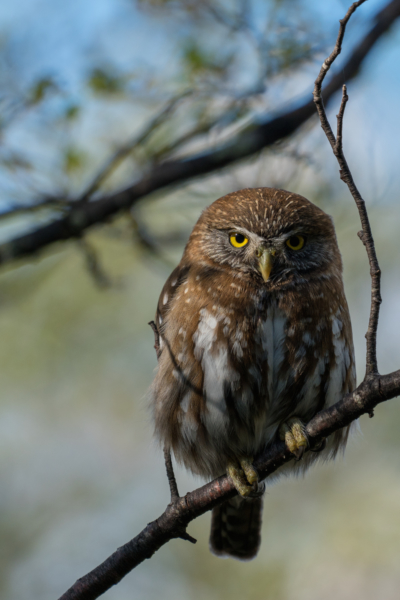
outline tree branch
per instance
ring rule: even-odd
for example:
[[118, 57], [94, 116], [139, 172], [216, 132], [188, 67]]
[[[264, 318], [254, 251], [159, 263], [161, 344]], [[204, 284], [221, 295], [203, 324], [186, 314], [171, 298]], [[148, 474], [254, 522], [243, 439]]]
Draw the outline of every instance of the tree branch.
[[358, 234], [366, 249], [369, 261], [372, 284], [371, 289], [371, 305], [368, 329], [365, 337], [367, 341], [366, 372], [366, 379], [376, 376], [378, 372], [376, 349], [376, 338], [381, 300], [380, 285], [381, 272], [380, 270], [365, 202], [356, 186], [343, 152], [342, 137], [343, 117], [348, 98], [346, 84], [342, 89], [342, 100], [337, 120], [337, 137], [335, 138], [327, 118], [321, 94], [321, 88], [323, 81], [331, 66], [341, 51], [341, 47], [347, 23], [351, 16], [359, 6], [367, 0], [360, 0], [352, 4], [344, 18], [340, 22], [339, 32], [334, 50], [324, 62], [315, 83], [313, 96], [323, 130], [330, 144], [339, 164], [340, 170], [340, 177], [347, 185], [355, 201], [359, 212], [362, 229]]
[[[258, 124], [253, 123], [231, 139], [231, 141], [201, 155], [191, 156], [182, 159], [166, 161], [154, 167], [138, 182], [124, 190], [84, 204], [78, 203], [72, 206], [68, 214], [27, 234], [18, 237], [0, 246], [0, 265], [18, 258], [31, 255], [53, 243], [79, 237], [83, 231], [97, 224], [102, 223], [124, 210], [128, 209], [143, 197], [158, 190], [226, 167], [259, 151], [292, 134], [314, 114], [314, 103], [312, 100], [281, 115]], [[391, 0], [376, 16], [374, 25], [354, 49], [343, 68], [348, 80], [356, 76], [364, 60], [379, 39], [391, 26], [400, 15], [400, 0]], [[341, 88], [343, 77], [342, 72], [333, 77], [324, 90], [324, 99], [326, 104], [334, 93]]]
[[179, 499], [179, 494], [177, 485], [172, 464], [171, 453], [169, 448], [164, 447], [164, 457], [167, 475], [168, 480], [170, 489], [171, 499], [171, 503]]

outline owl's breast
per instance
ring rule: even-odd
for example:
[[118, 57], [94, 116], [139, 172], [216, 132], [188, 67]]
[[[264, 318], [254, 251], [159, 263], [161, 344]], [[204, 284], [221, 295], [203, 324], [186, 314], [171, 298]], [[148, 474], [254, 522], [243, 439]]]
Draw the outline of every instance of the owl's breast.
[[269, 437], [273, 437], [280, 422], [289, 416], [303, 400], [302, 411], [304, 417], [309, 417], [318, 401], [321, 376], [326, 369], [327, 359], [325, 355], [317, 358], [315, 350], [319, 341], [313, 339], [309, 329], [310, 318], [304, 315], [293, 322], [291, 315], [279, 303], [279, 299], [270, 298], [268, 302], [259, 303], [245, 310], [228, 312], [218, 305], [200, 309], [198, 325], [192, 339], [194, 356], [200, 365], [203, 375], [202, 390], [205, 409], [202, 418], [208, 433], [215, 437], [234, 432], [243, 440], [248, 435], [257, 444]]
[[217, 304], [200, 310], [198, 325], [192, 339], [194, 356], [200, 365], [203, 375], [202, 391], [205, 408], [202, 418], [207, 433], [216, 439], [228, 436], [247, 447], [251, 454], [259, 450], [266, 440], [274, 436], [280, 415], [279, 404], [290, 379], [290, 370], [294, 366], [288, 364], [289, 356], [287, 344], [288, 317], [275, 301], [267, 304], [259, 302], [245, 309], [228, 311]]
[[262, 313], [258, 315], [254, 337], [254, 353], [255, 363], [259, 366], [262, 377], [262, 385], [260, 390], [265, 402], [269, 405], [281, 394], [284, 383], [282, 379], [282, 371], [285, 370], [285, 363], [287, 360], [287, 340], [288, 318], [287, 314], [280, 308], [277, 302], [271, 302]]
[[312, 418], [319, 410], [336, 402], [345, 393], [353, 389], [355, 385], [355, 364], [350, 322], [347, 306], [344, 298], [329, 307], [324, 304], [323, 295], [307, 297], [302, 304], [291, 302], [289, 298], [282, 296], [268, 306], [263, 316], [259, 318], [256, 337], [255, 356], [262, 355], [263, 387], [261, 391], [266, 403], [269, 421], [281, 421], [293, 415], [297, 416], [306, 421]]

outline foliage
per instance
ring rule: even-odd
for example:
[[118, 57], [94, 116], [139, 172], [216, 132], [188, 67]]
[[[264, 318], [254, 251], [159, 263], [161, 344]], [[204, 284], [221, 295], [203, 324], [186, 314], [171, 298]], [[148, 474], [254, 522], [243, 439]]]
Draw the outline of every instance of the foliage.
[[87, 83], [90, 89], [96, 94], [113, 95], [121, 93], [124, 89], [124, 78], [114, 74], [111, 69], [100, 67], [95, 67], [89, 75]]

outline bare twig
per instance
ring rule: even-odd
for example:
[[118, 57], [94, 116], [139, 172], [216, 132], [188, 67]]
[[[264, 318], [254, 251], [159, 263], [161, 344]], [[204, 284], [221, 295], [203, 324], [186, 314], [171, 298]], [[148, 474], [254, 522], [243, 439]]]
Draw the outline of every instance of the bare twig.
[[155, 130], [158, 127], [165, 122], [172, 112], [182, 100], [188, 96], [191, 92], [187, 91], [169, 101], [165, 107], [147, 124], [143, 131], [118, 149], [114, 154], [101, 169], [77, 202], [83, 203], [87, 201], [112, 173], [124, 159], [128, 157], [132, 152], [146, 141]]
[[342, 42], [344, 37], [346, 26], [351, 16], [359, 6], [367, 0], [360, 0], [352, 4], [345, 16], [340, 22], [340, 27], [334, 50], [324, 62], [321, 67], [320, 72], [315, 82], [314, 92], [313, 95], [315, 104], [317, 108], [321, 123], [321, 125], [333, 149], [335, 145], [336, 141], [326, 115], [321, 94], [321, 87], [326, 75], [334, 61], [341, 52], [342, 46]]
[[96, 284], [100, 289], [104, 289], [108, 288], [112, 286], [112, 280], [107, 274], [101, 264], [98, 256], [96, 251], [90, 243], [83, 237], [78, 240], [79, 246], [83, 253], [89, 273], [92, 275], [93, 279]]
[[248, 19], [249, 7], [247, 3], [242, 3], [242, 5], [239, 12], [233, 15], [230, 15], [222, 10], [220, 6], [218, 8], [213, 0], [207, 1], [203, 0], [202, 5], [213, 16], [216, 21], [234, 33], [243, 33], [247, 38], [250, 43], [254, 46], [256, 50], [260, 51], [261, 42], [260, 38], [251, 26]]
[[184, 133], [179, 137], [178, 137], [166, 146], [156, 151], [152, 158], [155, 162], [160, 162], [177, 151], [184, 147], [187, 142], [192, 142], [199, 136], [210, 133], [215, 126], [220, 122], [220, 116], [219, 118], [206, 122], [201, 122], [191, 129]]
[[[104, 222], [117, 214], [130, 208], [139, 200], [151, 193], [171, 185], [175, 185], [233, 164], [234, 162], [249, 156], [292, 134], [316, 112], [313, 100], [272, 119], [265, 118], [262, 124], [252, 124], [232, 138], [230, 142], [202, 154], [164, 162], [155, 166], [139, 181], [125, 190], [108, 196], [103, 196], [94, 201], [75, 206], [68, 215], [43, 226], [28, 234], [17, 237], [0, 246], [0, 265], [15, 259], [33, 254], [52, 243], [77, 237], [85, 230], [96, 224]], [[372, 27], [355, 48], [343, 68], [348, 80], [357, 74], [363, 61], [379, 38], [387, 31], [400, 15], [400, 0], [391, 0], [376, 16]], [[342, 72], [332, 78], [324, 90], [325, 104], [342, 85]]]
[[324, 62], [315, 83], [313, 97], [320, 118], [321, 126], [330, 144], [339, 164], [340, 170], [340, 177], [347, 185], [355, 201], [359, 212], [362, 228], [358, 235], [366, 248], [370, 267], [370, 273], [372, 282], [371, 291], [371, 305], [368, 329], [366, 334], [367, 346], [366, 371], [366, 378], [373, 377], [378, 374], [376, 347], [376, 339], [380, 305], [381, 304], [380, 283], [381, 273], [376, 254], [375, 247], [365, 202], [355, 184], [350, 170], [344, 155], [342, 141], [342, 132], [344, 112], [348, 98], [346, 85], [343, 85], [341, 106], [337, 118], [337, 136], [335, 137], [328, 121], [321, 94], [321, 88], [323, 81], [331, 66], [341, 51], [341, 47], [347, 23], [354, 11], [367, 0], [361, 0], [352, 4], [344, 18], [340, 22], [339, 32], [334, 50]]
[[[170, 490], [171, 499], [171, 503], [178, 501], [180, 497], [172, 463], [171, 452], [169, 447], [165, 445], [163, 450], [167, 476], [169, 484]], [[154, 333], [155, 339], [155, 348], [158, 360], [161, 353], [160, 344], [160, 335], [157, 327], [154, 321], [152, 321], [148, 324], [152, 327]], [[186, 539], [196, 544], [196, 540], [187, 534], [185, 529], [183, 539]]]
[[151, 321], [147, 324], [149, 324], [153, 331], [154, 335], [154, 348], [156, 352], [157, 358], [158, 359], [160, 355], [161, 350], [160, 349], [160, 344], [159, 342], [160, 338], [159, 334], [158, 329], [154, 321]]
[[179, 494], [176, 480], [173, 468], [170, 450], [166, 445], [164, 448], [164, 457], [167, 475], [168, 480], [170, 488], [171, 498], [171, 502], [175, 502], [179, 498]]

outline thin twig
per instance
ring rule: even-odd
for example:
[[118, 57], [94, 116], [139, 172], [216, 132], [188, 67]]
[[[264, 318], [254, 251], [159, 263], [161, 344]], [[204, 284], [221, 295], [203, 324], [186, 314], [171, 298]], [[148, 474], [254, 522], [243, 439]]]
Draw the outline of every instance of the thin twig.
[[123, 160], [129, 156], [135, 149], [141, 145], [148, 139], [155, 129], [165, 122], [167, 118], [182, 100], [188, 96], [191, 92], [187, 91], [169, 101], [166, 105], [146, 126], [143, 131], [118, 149], [115, 153], [103, 166], [77, 202], [82, 203], [86, 202], [113, 172]]
[[339, 112], [337, 116], [337, 131], [335, 147], [335, 153], [339, 155], [343, 153], [342, 141], [343, 137], [343, 122], [344, 114], [346, 106], [348, 100], [347, 89], [346, 85], [343, 85], [342, 90], [342, 98], [340, 107]]
[[112, 280], [107, 274], [102, 266], [97, 253], [95, 249], [84, 237], [78, 239], [78, 244], [83, 253], [89, 273], [92, 275], [94, 281], [98, 288], [103, 289], [110, 288], [113, 284]]
[[336, 140], [327, 118], [321, 93], [322, 84], [331, 66], [337, 57], [341, 52], [346, 26], [351, 16], [359, 6], [367, 0], [360, 0], [352, 4], [344, 18], [340, 22], [340, 26], [339, 31], [334, 49], [330, 55], [325, 60], [322, 65], [318, 76], [315, 81], [314, 92], [313, 91], [314, 102], [317, 108], [322, 127], [333, 149], [335, 146]]
[[159, 342], [160, 338], [159, 334], [158, 329], [154, 321], [151, 321], [147, 324], [149, 324], [153, 331], [154, 335], [154, 348], [156, 352], [157, 360], [159, 357], [161, 352], [160, 348], [160, 344]]
[[164, 456], [167, 475], [168, 480], [170, 489], [171, 497], [171, 502], [175, 502], [179, 498], [179, 494], [175, 476], [173, 468], [170, 450], [166, 445], [164, 448]]
[[342, 99], [337, 121], [337, 139], [334, 135], [328, 120], [322, 98], [321, 89], [322, 83], [332, 64], [340, 53], [346, 26], [351, 16], [359, 6], [367, 0], [361, 0], [352, 5], [347, 12], [346, 16], [340, 22], [340, 27], [334, 50], [324, 62], [315, 83], [313, 96], [323, 130], [330, 144], [339, 164], [340, 172], [340, 177], [347, 185], [355, 201], [359, 212], [362, 230], [358, 235], [366, 248], [370, 267], [371, 284], [371, 305], [368, 329], [366, 335], [366, 379], [375, 376], [378, 372], [376, 345], [376, 340], [380, 306], [381, 302], [380, 283], [381, 273], [377, 257], [370, 224], [365, 202], [356, 186], [343, 152], [342, 137], [343, 120], [346, 104], [348, 100], [347, 89], [345, 84], [342, 89]]

